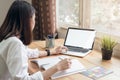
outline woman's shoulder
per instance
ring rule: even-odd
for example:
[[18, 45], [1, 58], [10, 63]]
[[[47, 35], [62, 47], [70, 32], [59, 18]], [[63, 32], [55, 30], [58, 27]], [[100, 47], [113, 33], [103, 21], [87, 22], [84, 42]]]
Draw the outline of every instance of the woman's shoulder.
[[10, 37], [6, 39], [5, 42], [7, 42], [11, 44], [23, 44], [21, 40], [19, 38], [15, 37]]
[[1, 42], [0, 43], [0, 47], [2, 47], [4, 49], [9, 48], [13, 49], [19, 47], [23, 47], [24, 46], [22, 42], [19, 38], [15, 37], [10, 37], [6, 39], [5, 39]]

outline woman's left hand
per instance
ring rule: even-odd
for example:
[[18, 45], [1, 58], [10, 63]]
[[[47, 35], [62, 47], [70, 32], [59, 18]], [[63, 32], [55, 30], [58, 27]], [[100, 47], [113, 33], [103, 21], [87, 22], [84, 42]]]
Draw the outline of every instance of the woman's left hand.
[[58, 54], [66, 52], [68, 49], [67, 47], [63, 46], [57, 46], [59, 47], [55, 48], [55, 51], [54, 49], [52, 54]]

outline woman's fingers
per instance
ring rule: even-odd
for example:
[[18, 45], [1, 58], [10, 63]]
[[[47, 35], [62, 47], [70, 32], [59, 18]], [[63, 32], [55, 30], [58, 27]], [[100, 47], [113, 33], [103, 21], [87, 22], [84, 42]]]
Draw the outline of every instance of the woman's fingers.
[[71, 59], [65, 58], [67, 59], [62, 60], [60, 66], [61, 70], [64, 70], [70, 68], [71, 64]]

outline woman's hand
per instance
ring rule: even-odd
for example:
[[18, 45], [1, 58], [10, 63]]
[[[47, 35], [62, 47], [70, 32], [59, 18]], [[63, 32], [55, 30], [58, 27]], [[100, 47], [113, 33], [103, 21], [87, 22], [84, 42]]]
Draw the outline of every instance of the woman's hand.
[[44, 80], [49, 80], [50, 77], [55, 73], [59, 71], [65, 70], [69, 68], [70, 68], [71, 64], [71, 60], [67, 58], [65, 59], [64, 59], [59, 62], [54, 66], [42, 72]]
[[59, 47], [55, 48], [56, 49], [52, 51], [52, 54], [58, 54], [66, 52], [68, 49], [67, 47], [63, 46], [57, 46]]
[[69, 68], [70, 68], [71, 64], [71, 59], [66, 58], [66, 59], [61, 60], [58, 64], [56, 64], [58, 72], [59, 71], [65, 70]]

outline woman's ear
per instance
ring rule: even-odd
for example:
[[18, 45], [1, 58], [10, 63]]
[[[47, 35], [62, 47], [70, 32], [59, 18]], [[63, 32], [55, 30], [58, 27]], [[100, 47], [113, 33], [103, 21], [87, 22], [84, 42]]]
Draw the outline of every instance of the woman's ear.
[[34, 13], [30, 20], [31, 31], [32, 30], [33, 30], [35, 26], [35, 13]]

